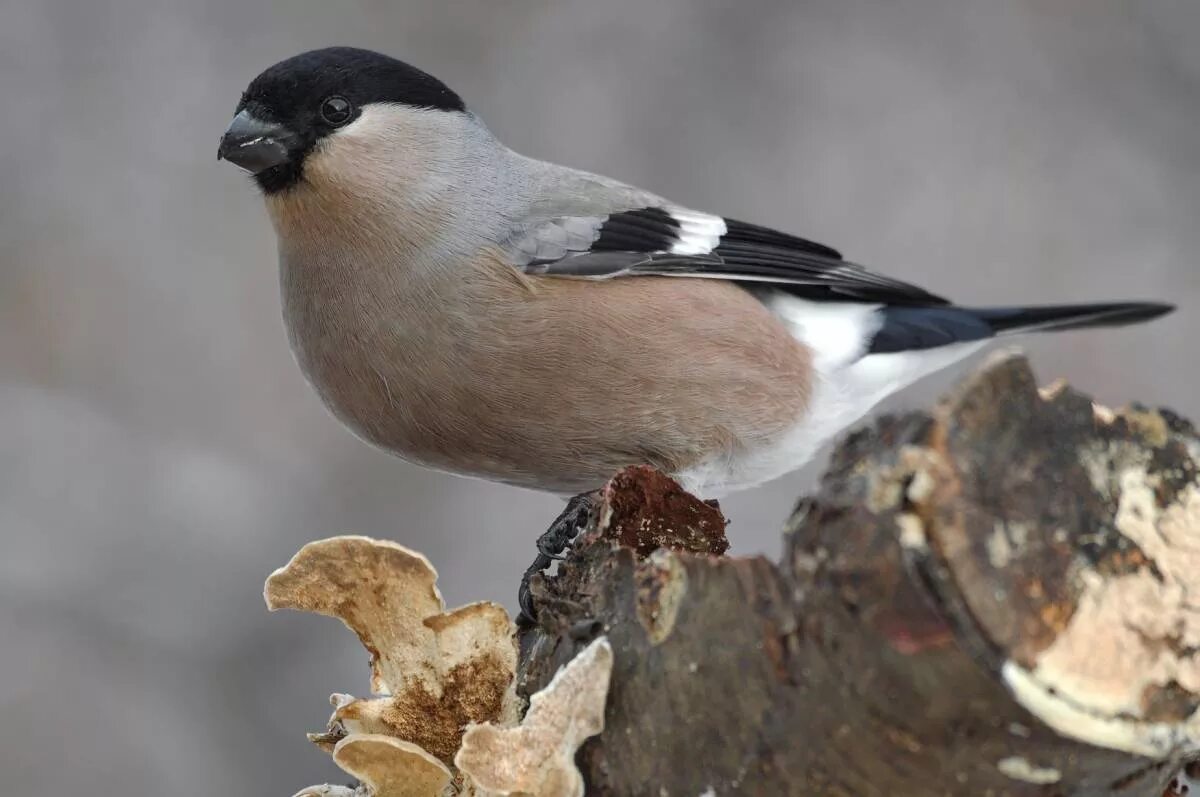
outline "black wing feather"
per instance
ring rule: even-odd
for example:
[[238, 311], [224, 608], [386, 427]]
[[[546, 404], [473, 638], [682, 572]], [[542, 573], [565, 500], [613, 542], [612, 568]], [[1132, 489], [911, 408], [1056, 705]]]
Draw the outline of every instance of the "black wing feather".
[[734, 243], [757, 244], [791, 251], [806, 252], [832, 259], [841, 260], [842, 256], [838, 250], [828, 246], [762, 226], [726, 218], [727, 232], [722, 239], [722, 243]]
[[591, 247], [591, 251], [621, 251], [644, 252], [669, 251], [678, 239], [681, 224], [665, 210], [660, 208], [644, 208], [610, 215], [600, 227], [598, 237]]
[[873, 272], [842, 259], [840, 253], [831, 247], [753, 224], [725, 219], [726, 231], [710, 252], [699, 254], [676, 254], [671, 251], [681, 240], [684, 225], [665, 208], [649, 207], [609, 215], [599, 227], [597, 237], [586, 251], [553, 260], [536, 261], [525, 265], [531, 273], [592, 278], [644, 275], [707, 277], [747, 283], [771, 283], [774, 288], [806, 299], [873, 302], [902, 305], [941, 305], [949, 302], [918, 287]]

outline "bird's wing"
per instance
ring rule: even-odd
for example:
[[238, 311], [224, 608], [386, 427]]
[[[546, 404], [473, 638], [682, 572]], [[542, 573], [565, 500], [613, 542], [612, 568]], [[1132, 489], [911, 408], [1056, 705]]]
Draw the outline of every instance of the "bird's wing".
[[505, 246], [514, 263], [529, 274], [592, 279], [655, 275], [720, 279], [772, 288], [807, 300], [865, 302], [893, 305], [942, 305], [948, 301], [918, 287], [874, 272], [842, 259], [838, 251], [824, 245], [763, 227], [665, 203], [591, 214], [576, 205], [566, 215], [541, 215], [515, 227]]

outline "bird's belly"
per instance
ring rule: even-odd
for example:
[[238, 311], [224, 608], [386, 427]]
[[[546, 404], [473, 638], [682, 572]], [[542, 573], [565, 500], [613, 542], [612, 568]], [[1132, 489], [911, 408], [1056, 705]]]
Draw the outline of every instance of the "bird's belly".
[[[804, 413], [808, 397], [809, 354], [759, 302], [736, 286], [715, 281], [642, 278], [597, 285], [559, 279], [497, 296], [494, 291], [468, 313], [441, 310], [422, 316], [412, 307], [373, 326], [342, 327], [329, 322], [323, 306], [305, 304], [286, 313], [296, 359], [325, 404], [361, 438], [406, 459], [440, 470], [559, 493], [576, 493], [596, 488], [621, 467], [646, 463], [678, 476], [704, 496], [763, 482], [798, 466], [793, 448], [774, 449]], [[364, 314], [342, 312], [336, 317], [362, 319]]]
[[[360, 439], [410, 462], [452, 474], [569, 495], [597, 488], [618, 468], [646, 461], [650, 458], [628, 453], [611, 438], [612, 430], [571, 412], [533, 414], [498, 409], [498, 404], [519, 407], [522, 396], [503, 385], [493, 385], [485, 400], [475, 388], [476, 378], [463, 372], [436, 386], [401, 373], [372, 367], [359, 378], [347, 380], [341, 368], [308, 371], [311, 384], [331, 412]], [[581, 437], [591, 440], [584, 448], [578, 441]]]
[[[611, 470], [634, 461], [615, 463], [607, 453], [603, 433], [582, 414], [562, 406], [556, 414], [544, 407], [534, 413], [527, 393], [517, 381], [467, 364], [447, 360], [444, 352], [415, 336], [398, 343], [395, 339], [323, 334], [293, 337], [293, 351], [303, 373], [327, 409], [361, 440], [410, 462], [449, 473], [566, 494], [578, 493], [599, 486]], [[593, 450], [582, 456], [573, 436], [585, 435], [596, 441]]]

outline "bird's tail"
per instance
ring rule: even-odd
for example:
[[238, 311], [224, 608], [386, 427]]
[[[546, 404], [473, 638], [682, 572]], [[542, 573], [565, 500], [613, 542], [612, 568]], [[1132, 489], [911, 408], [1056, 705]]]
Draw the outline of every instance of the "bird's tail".
[[975, 308], [946, 305], [920, 306], [889, 306], [879, 310], [879, 325], [868, 345], [868, 353], [877, 354], [930, 349], [961, 343], [986, 340], [993, 337], [1030, 332], [1065, 330], [1105, 326], [1116, 326], [1148, 321], [1171, 312], [1175, 307], [1162, 303], [1123, 302], [1119, 303]]
[[[862, 327], [869, 335], [865, 352], [853, 360], [826, 368], [832, 380], [840, 380], [837, 397], [850, 397], [849, 406], [839, 408], [843, 422], [848, 423], [863, 414], [882, 398], [977, 351], [994, 337], [1027, 332], [1053, 331], [1129, 324], [1148, 321], [1171, 312], [1175, 308], [1165, 303], [1123, 302], [1064, 305], [972, 308], [952, 305], [890, 305], [874, 310]], [[830, 335], [812, 334], [812, 329], [821, 330], [819, 326], [801, 329], [809, 334], [801, 339], [820, 355], [822, 342], [828, 347], [838, 343]]]
[[961, 308], [987, 324], [996, 336], [1029, 332], [1069, 330], [1093, 327], [1120, 326], [1149, 321], [1172, 312], [1176, 307], [1165, 303], [1139, 302], [1122, 302], [1118, 303], [1106, 303], [1015, 307]]

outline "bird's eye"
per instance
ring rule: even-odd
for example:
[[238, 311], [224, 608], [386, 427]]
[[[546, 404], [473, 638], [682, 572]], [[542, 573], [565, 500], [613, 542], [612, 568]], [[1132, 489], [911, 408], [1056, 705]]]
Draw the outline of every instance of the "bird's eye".
[[320, 110], [322, 118], [328, 123], [335, 126], [339, 126], [348, 122], [352, 114], [352, 107], [350, 102], [341, 96], [333, 96], [323, 100]]

